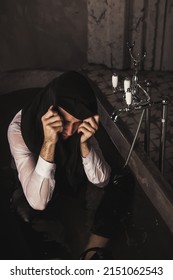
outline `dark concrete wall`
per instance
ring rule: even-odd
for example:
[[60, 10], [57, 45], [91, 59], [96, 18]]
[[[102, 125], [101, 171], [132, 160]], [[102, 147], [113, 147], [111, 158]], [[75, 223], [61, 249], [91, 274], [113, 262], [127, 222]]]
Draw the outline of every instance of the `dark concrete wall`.
[[86, 62], [87, 42], [87, 0], [14, 0], [0, 0], [0, 71], [3, 71], [19, 69], [35, 69], [39, 68], [64, 69], [70, 69], [75, 67], [79, 67]]

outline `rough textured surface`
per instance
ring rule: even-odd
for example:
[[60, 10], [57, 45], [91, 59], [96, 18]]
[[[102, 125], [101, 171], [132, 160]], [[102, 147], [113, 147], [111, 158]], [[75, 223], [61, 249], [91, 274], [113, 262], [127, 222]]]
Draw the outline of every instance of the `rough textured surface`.
[[19, 69], [69, 69], [80, 66], [87, 61], [87, 54], [89, 63], [93, 63], [104, 64], [110, 67], [118, 69], [130, 68], [130, 60], [126, 45], [127, 40], [131, 43], [136, 42], [136, 47], [135, 52], [142, 54], [144, 50], [147, 50], [148, 55], [144, 65], [144, 70], [173, 70], [173, 56], [172, 51], [173, 39], [172, 34], [173, 20], [173, 0], [162, 1], [156, 0], [144, 1], [146, 0], [102, 0], [98, 1], [84, 0], [76, 0], [72, 1], [62, 0], [57, 1], [55, 0], [45, 1], [47, 0], [23, 1], [4, 0], [0, 2], [0, 32], [1, 36], [0, 53], [0, 71], [14, 70]]
[[87, 41], [87, 15], [86, 0], [76, 0], [72, 1], [62, 0], [57, 1], [55, 0], [37, 0], [33, 1], [27, 0], [26, 1], [20, 0], [16, 1], [10, 0], [4, 0], [0, 2], [0, 32], [1, 36], [0, 53], [0, 71], [4, 71], [18, 69], [36, 69], [40, 68], [63, 69], [68, 69], [80, 65], [86, 61]]
[[102, 0], [98, 2], [89, 0], [88, 1], [88, 62], [103, 64], [109, 67], [113, 67], [117, 69], [123, 69], [129, 67], [130, 65], [128, 53], [126, 49], [126, 41], [130, 42], [132, 44], [135, 40], [136, 46], [135, 54], [139, 53], [142, 54], [146, 50], [148, 55], [144, 65], [144, 70], [165, 70], [169, 71], [173, 70], [173, 55], [171, 51], [171, 47], [173, 44], [172, 30], [173, 22], [173, 0], [164, 1], [154, 0], [149, 1], [139, 0], [124, 0], [120, 1], [116, 0]]

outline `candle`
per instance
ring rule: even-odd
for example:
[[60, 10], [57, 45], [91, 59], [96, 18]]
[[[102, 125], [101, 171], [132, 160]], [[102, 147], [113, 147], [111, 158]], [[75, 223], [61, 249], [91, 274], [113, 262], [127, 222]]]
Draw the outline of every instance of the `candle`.
[[112, 85], [114, 89], [116, 89], [118, 84], [118, 76], [115, 72], [112, 76]]
[[131, 81], [130, 78], [126, 77], [124, 81], [124, 88], [125, 94], [129, 88], [130, 90], [131, 85]]
[[132, 94], [129, 88], [128, 88], [125, 94], [125, 97], [126, 103], [128, 106], [132, 104]]

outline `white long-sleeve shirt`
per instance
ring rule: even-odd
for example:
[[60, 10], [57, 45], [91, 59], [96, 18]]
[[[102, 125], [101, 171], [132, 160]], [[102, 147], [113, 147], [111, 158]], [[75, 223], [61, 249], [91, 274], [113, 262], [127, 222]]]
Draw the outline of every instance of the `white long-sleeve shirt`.
[[[18, 176], [24, 191], [25, 196], [32, 208], [40, 210], [44, 209], [51, 198], [55, 187], [55, 182], [54, 177], [56, 168], [56, 164], [45, 161], [40, 155], [37, 161], [33, 154], [28, 148], [25, 143], [21, 133], [21, 110], [15, 116], [11, 122], [8, 128], [8, 139], [10, 147], [11, 153], [15, 161], [16, 167], [18, 172]], [[86, 175], [89, 181], [95, 185], [102, 188], [108, 184], [110, 176], [110, 168], [106, 161], [105, 161], [100, 148], [95, 138], [91, 137], [89, 140], [91, 145], [91, 149], [89, 153], [86, 158], [82, 158], [82, 161]]]

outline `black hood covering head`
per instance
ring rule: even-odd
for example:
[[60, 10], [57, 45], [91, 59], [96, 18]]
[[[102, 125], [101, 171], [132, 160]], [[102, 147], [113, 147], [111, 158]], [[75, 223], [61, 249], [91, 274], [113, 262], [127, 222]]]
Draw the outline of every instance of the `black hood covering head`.
[[[25, 142], [30, 151], [38, 157], [43, 143], [44, 137], [41, 118], [48, 110], [51, 105], [54, 105], [54, 110], [58, 110], [58, 106], [61, 107], [77, 119], [82, 120], [97, 114], [97, 103], [94, 91], [89, 80], [84, 75], [79, 72], [73, 71], [68, 71], [53, 80], [43, 89], [39, 92], [29, 104], [22, 109], [21, 126], [22, 135]], [[77, 186], [81, 181], [80, 174], [82, 174], [81, 169], [80, 140], [80, 135], [76, 133], [68, 139], [64, 141], [60, 136], [56, 146], [55, 158], [55, 162], [57, 166], [57, 172], [56, 176], [59, 183], [61, 177], [62, 181], [65, 180], [63, 176], [67, 177], [68, 184], [77, 192]], [[67, 185], [65, 181], [60, 183]]]

